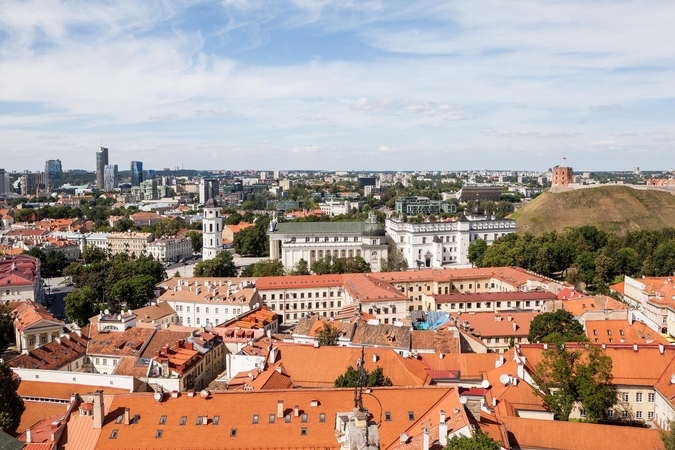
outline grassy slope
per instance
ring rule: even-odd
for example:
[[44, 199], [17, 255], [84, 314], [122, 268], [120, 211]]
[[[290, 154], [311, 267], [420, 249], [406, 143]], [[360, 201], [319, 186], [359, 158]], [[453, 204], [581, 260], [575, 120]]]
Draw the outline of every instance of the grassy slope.
[[660, 191], [638, 190], [622, 186], [610, 186], [555, 193], [544, 193], [513, 214], [511, 218], [516, 220], [518, 233], [528, 232], [538, 234], [555, 229], [559, 231], [569, 227], [577, 227], [587, 225], [593, 225], [601, 229], [618, 233], [646, 228], [657, 229], [675, 225], [675, 195]]

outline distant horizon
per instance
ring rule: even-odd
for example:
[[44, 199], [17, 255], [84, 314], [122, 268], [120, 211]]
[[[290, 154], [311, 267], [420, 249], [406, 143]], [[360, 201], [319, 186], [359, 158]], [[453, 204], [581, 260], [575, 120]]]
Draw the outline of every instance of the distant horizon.
[[675, 167], [675, 58], [675, 2], [629, 0], [598, 2], [546, 2], [541, 0], [469, 2], [454, 0], [222, 0], [214, 2], [167, 0], [160, 2], [63, 0], [4, 2], [0, 25], [0, 167], [11, 171], [36, 170], [48, 159], [60, 159], [65, 167], [94, 168], [97, 146], [110, 148], [110, 163], [125, 167], [135, 159], [154, 169], [188, 164], [201, 171], [217, 167], [329, 167], [333, 170], [363, 170], [367, 168], [422, 170], [426, 167], [451, 166], [464, 171], [480, 165], [521, 166], [521, 171], [540, 171], [560, 163], [563, 156], [575, 170], [631, 171], [634, 165], [657, 171]]

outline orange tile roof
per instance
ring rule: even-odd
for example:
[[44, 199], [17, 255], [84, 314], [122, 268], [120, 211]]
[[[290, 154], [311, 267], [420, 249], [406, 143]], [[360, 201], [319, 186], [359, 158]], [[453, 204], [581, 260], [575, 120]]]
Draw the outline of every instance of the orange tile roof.
[[390, 302], [394, 300], [408, 300], [408, 297], [390, 283], [364, 274], [344, 274], [344, 281], [345, 289], [351, 297], [363, 302]]
[[144, 307], [133, 310], [134, 314], [136, 314], [138, 321], [146, 322], [150, 322], [172, 315], [176, 313], [172, 307], [168, 303], [164, 302], [160, 302], [157, 304]]
[[65, 326], [64, 322], [54, 318], [48, 310], [41, 304], [31, 300], [27, 300], [20, 305], [15, 310], [16, 315], [14, 320], [14, 324], [17, 331], [21, 332], [26, 329], [44, 320], [51, 322], [55, 325], [61, 324]]
[[610, 286], [611, 289], [619, 293], [624, 294], [625, 286], [625, 282], [621, 282]]
[[604, 450], [633, 449], [664, 449], [663, 444], [657, 431], [652, 429], [572, 422], [530, 419], [515, 417], [498, 417], [505, 426], [512, 444], [517, 444], [519, 448], [530, 448], [558, 450]]
[[32, 381], [22, 380], [17, 391], [20, 396], [26, 398], [35, 398], [52, 399], [69, 400], [72, 393], [87, 394], [94, 392], [95, 390], [102, 389], [106, 393], [114, 394], [121, 393], [129, 393], [128, 389], [111, 388], [71, 383], [63, 383], [36, 381]]
[[[675, 347], [665, 346], [662, 353], [658, 345], [639, 345], [637, 352], [631, 344], [606, 344], [605, 354], [610, 357], [613, 363], [612, 372], [614, 384], [649, 386], [654, 386], [675, 357]], [[525, 344], [517, 346], [520, 353], [527, 358], [527, 364], [534, 369], [541, 359], [544, 351], [543, 344]], [[573, 347], [568, 342], [567, 347]]]
[[229, 229], [233, 234], [250, 227], [256, 225], [252, 223], [240, 223], [236, 225], [225, 225], [225, 227]]
[[[356, 367], [357, 361], [361, 356], [361, 349], [353, 347], [324, 347], [316, 348], [312, 346], [279, 343], [275, 344], [279, 351], [278, 359], [283, 363], [286, 370], [295, 384], [300, 387], [329, 387], [334, 385], [334, 381], [347, 370], [348, 366]], [[395, 350], [379, 348], [365, 348], [365, 361], [364, 366], [369, 372], [381, 366], [384, 374], [390, 378], [394, 386], [421, 386], [429, 384], [430, 380], [423, 363], [417, 359], [401, 357]], [[378, 361], [373, 363], [373, 353], [377, 355]]]
[[[283, 448], [304, 449], [317, 448], [335, 450], [340, 448], [334, 433], [336, 413], [351, 412], [353, 408], [353, 389], [294, 389], [282, 391], [238, 391], [214, 393], [206, 399], [199, 396], [191, 398], [185, 395], [157, 403], [150, 394], [116, 395], [96, 446], [100, 450], [125, 448], [164, 449], [179, 446], [195, 449], [222, 448]], [[397, 446], [401, 432], [406, 431], [411, 435], [420, 431], [423, 422], [429, 421], [437, 427], [440, 409], [446, 409], [448, 423], [466, 423], [466, 416], [453, 389], [428, 387], [423, 389], [376, 388], [373, 395], [364, 395], [364, 406], [374, 415], [373, 420], [380, 421], [379, 432], [381, 448], [385, 449]], [[116, 424], [112, 417], [129, 407], [131, 415], [140, 414], [139, 423], [126, 426]], [[277, 400], [283, 400], [284, 414], [290, 414], [290, 424], [278, 418], [273, 424], [269, 424], [269, 416], [277, 413]], [[301, 417], [294, 417], [293, 406], [298, 404], [300, 415], [307, 414], [307, 422], [301, 422]], [[196, 425], [197, 416], [208, 415], [208, 424]], [[381, 420], [383, 411], [391, 412], [391, 420]], [[118, 430], [116, 439], [109, 439], [112, 429]], [[160, 416], [166, 416], [165, 425], [159, 425]], [[179, 426], [182, 415], [186, 417], [186, 425]], [[213, 424], [213, 416], [219, 416], [219, 424]], [[320, 422], [319, 413], [325, 414], [325, 422]], [[157, 430], [163, 430], [160, 438], [155, 438]], [[258, 415], [258, 424], [253, 423], [253, 415]], [[311, 407], [312, 400], [318, 400], [318, 406]], [[236, 429], [236, 436], [229, 437], [232, 429]], [[408, 412], [412, 412], [414, 420], [409, 420]], [[301, 435], [301, 428], [306, 428], [306, 435]], [[453, 414], [457, 406], [459, 413]]]
[[271, 277], [261, 277], [256, 281], [256, 285], [260, 291], [276, 289], [323, 287], [336, 287], [344, 285], [344, 275], [315, 275], [293, 276]]
[[138, 356], [137, 353], [153, 333], [154, 329], [144, 328], [130, 328], [122, 332], [100, 332], [96, 330], [91, 331], [87, 354], [91, 355], [133, 356]]
[[607, 344], [612, 343], [645, 344], [656, 344], [669, 345], [669, 341], [658, 333], [642, 322], [635, 322], [631, 325], [625, 320], [585, 320], [586, 334], [590, 341], [594, 343], [603, 343]]
[[123, 357], [117, 364], [113, 372], [111, 372], [115, 375], [126, 376], [132, 376], [136, 378], [143, 378], [147, 376], [149, 369], [149, 363], [141, 361], [140, 358], [134, 357]]
[[88, 327], [83, 328], [81, 337], [75, 332], [71, 332], [69, 335], [59, 338], [61, 342], [55, 340], [39, 347], [31, 351], [27, 354], [20, 355], [8, 361], [8, 363], [11, 367], [35, 369], [56, 370], [81, 357], [86, 353]]
[[576, 317], [580, 317], [585, 311], [592, 311], [613, 310], [615, 311], [628, 309], [625, 304], [607, 296], [603, 296], [599, 296], [589, 297], [571, 300], [561, 300], [563, 308]]
[[530, 324], [533, 318], [540, 314], [539, 312], [523, 311], [516, 311], [508, 312], [503, 312], [468, 313], [459, 315], [455, 314], [451, 316], [457, 319], [463, 324], [468, 321], [470, 325], [470, 332], [474, 334], [480, 333], [481, 338], [492, 337], [525, 337], [529, 334]]
[[253, 380], [247, 383], [249, 389], [257, 390], [292, 389], [296, 387], [287, 373], [282, 363], [277, 363], [261, 373]]
[[462, 380], [480, 380], [485, 373], [495, 368], [496, 362], [502, 355], [493, 353], [466, 353], [444, 354], [444, 358], [440, 359], [439, 355], [433, 354], [420, 353], [419, 358], [427, 368], [437, 370], [456, 370], [460, 371]]
[[24, 400], [25, 410], [22, 414], [20, 424], [16, 431], [17, 434], [22, 433], [45, 418], [59, 415], [64, 416], [66, 413], [68, 404], [62, 403], [50, 403], [34, 401]]

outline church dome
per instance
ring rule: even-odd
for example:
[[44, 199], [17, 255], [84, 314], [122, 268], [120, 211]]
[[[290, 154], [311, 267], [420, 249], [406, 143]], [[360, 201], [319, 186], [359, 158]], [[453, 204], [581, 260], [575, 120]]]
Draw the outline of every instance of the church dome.
[[385, 228], [377, 222], [375, 223], [366, 223], [364, 229], [363, 236], [372, 237], [380, 237], [386, 235]]

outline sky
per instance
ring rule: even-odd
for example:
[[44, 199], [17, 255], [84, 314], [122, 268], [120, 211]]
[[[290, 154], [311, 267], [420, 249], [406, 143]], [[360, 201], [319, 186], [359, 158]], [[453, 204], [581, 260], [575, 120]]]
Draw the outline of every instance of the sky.
[[224, 0], [218, 1], [142, 0], [0, 0], [0, 167], [9, 170], [43, 170], [46, 159], [61, 159], [64, 169], [94, 169], [97, 147], [109, 147], [110, 162], [127, 171], [131, 160], [143, 160], [145, 168], [296, 170], [545, 170], [565, 160], [576, 170], [666, 170], [675, 164], [675, 2], [650, 0], [568, 0], [564, 1], [492, 0]]

